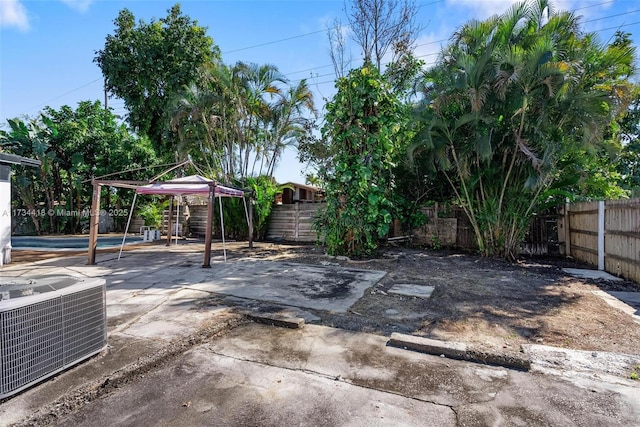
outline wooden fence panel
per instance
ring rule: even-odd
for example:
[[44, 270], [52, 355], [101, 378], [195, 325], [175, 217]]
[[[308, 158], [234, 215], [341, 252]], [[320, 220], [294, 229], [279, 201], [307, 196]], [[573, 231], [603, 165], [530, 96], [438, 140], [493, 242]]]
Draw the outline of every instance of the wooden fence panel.
[[[165, 209], [163, 212], [162, 220], [160, 228], [161, 234], [165, 235], [169, 235], [169, 227], [168, 223], [169, 217], [169, 209]], [[182, 227], [184, 227], [186, 223], [187, 216], [185, 216], [185, 209], [181, 205], [179, 213], [180, 217], [178, 221], [180, 231], [182, 231]], [[173, 208], [172, 226], [174, 235], [175, 237], [176, 217], [177, 210], [175, 205]]]
[[640, 199], [608, 201], [605, 204], [605, 270], [613, 274], [640, 282]]
[[208, 213], [208, 205], [189, 205], [189, 224], [190, 232], [193, 236], [202, 237], [206, 236], [206, 229]]
[[598, 202], [580, 202], [571, 204], [569, 210], [569, 243], [570, 253], [566, 254], [592, 265], [598, 265]]
[[312, 204], [298, 204], [298, 234], [297, 241], [304, 242], [315, 242], [317, 239], [317, 233], [313, 225], [318, 211], [318, 210], [326, 205], [314, 203]]
[[[608, 272], [624, 278], [640, 282], [640, 199], [614, 200], [603, 202], [604, 227], [599, 228], [599, 202], [586, 202], [570, 204], [565, 214], [565, 223], [569, 223], [569, 236], [564, 238], [568, 240], [568, 254], [576, 259], [598, 267]], [[599, 255], [599, 250], [604, 262], [598, 263]], [[598, 241], [600, 235], [602, 244], [599, 249]]]
[[465, 211], [461, 207], [454, 210], [456, 219], [457, 217], [456, 244], [457, 247], [468, 251], [474, 251], [478, 249], [478, 245], [473, 227]]
[[317, 203], [297, 203], [299, 204], [276, 205], [274, 206], [270, 215], [268, 232], [266, 237], [270, 240], [282, 240], [300, 242], [316, 242], [317, 235], [313, 225], [318, 210], [322, 208], [325, 204]]
[[536, 215], [531, 218], [529, 228], [520, 247], [520, 253], [524, 255], [540, 255], [559, 254], [560, 250], [559, 239], [559, 223], [564, 215], [556, 213], [545, 213]]
[[129, 225], [129, 227], [127, 231], [129, 234], [140, 235], [141, 230], [144, 225], [144, 220], [140, 217], [134, 216], [131, 221]]

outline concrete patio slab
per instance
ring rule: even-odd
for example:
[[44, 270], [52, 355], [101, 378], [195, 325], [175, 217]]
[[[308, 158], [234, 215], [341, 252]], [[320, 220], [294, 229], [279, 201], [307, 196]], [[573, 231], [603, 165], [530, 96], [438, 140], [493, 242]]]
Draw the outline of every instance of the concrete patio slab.
[[344, 312], [360, 298], [366, 289], [375, 285], [386, 273], [382, 271], [353, 269], [334, 266], [317, 266], [283, 262], [248, 260], [241, 260], [218, 265], [213, 268], [214, 273], [207, 280], [189, 286], [190, 288], [214, 293], [264, 301], [306, 308]]
[[573, 276], [581, 278], [596, 279], [612, 281], [622, 281], [623, 279], [612, 275], [604, 271], [598, 270], [586, 269], [564, 268], [561, 270]]
[[569, 369], [575, 372], [592, 373], [596, 367], [600, 375], [608, 374], [620, 377], [626, 377], [633, 371], [633, 367], [640, 364], [640, 355], [622, 354], [599, 351], [588, 351], [562, 348], [536, 344], [524, 344], [522, 347], [523, 352], [531, 360], [534, 370], [544, 372], [547, 370]]
[[[244, 308], [276, 315], [294, 313], [298, 318], [322, 310], [330, 312], [345, 311], [384, 276], [385, 272], [328, 266], [309, 266], [284, 262], [240, 260], [223, 263], [217, 257], [210, 269], [201, 269], [201, 255], [129, 252], [121, 261], [101, 255], [98, 267], [84, 267], [85, 256], [1, 269], [2, 275], [23, 277], [45, 271], [49, 274], [104, 277], [107, 283], [107, 315], [109, 347], [104, 353], [0, 404], [0, 425], [18, 423], [22, 425], [174, 425], [459, 425], [491, 425], [497, 419], [508, 425], [636, 425], [640, 415], [637, 382], [619, 377], [616, 383], [603, 383], [600, 377], [578, 379], [532, 374], [420, 354], [388, 346], [386, 337], [313, 325], [288, 330], [250, 323], [240, 313]], [[403, 305], [401, 298], [389, 298]]]
[[636, 309], [636, 312], [640, 312], [640, 292], [629, 292], [613, 291], [609, 291], [608, 293], [618, 299], [624, 301], [628, 305]]
[[607, 304], [624, 312], [631, 316], [635, 322], [640, 323], [640, 293], [636, 292], [621, 292], [596, 290], [593, 293], [603, 299]]
[[97, 401], [84, 411], [60, 420], [65, 425], [87, 426], [92, 425], [134, 425], [195, 426], [199, 425], [244, 426], [260, 425], [267, 426], [285, 425], [380, 426], [392, 425], [399, 426], [435, 425], [448, 426], [455, 424], [455, 411], [449, 407], [367, 388], [304, 371], [297, 371], [216, 355], [204, 349], [199, 348], [185, 354], [176, 367], [168, 367], [148, 375], [136, 386], [123, 388], [118, 394]]
[[387, 292], [391, 294], [416, 297], [427, 299], [430, 297], [435, 288], [432, 286], [412, 284], [394, 284]]

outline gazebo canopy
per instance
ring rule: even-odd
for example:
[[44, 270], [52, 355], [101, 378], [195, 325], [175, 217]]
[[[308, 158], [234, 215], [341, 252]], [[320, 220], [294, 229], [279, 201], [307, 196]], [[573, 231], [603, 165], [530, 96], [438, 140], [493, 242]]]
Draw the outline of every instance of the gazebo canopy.
[[[184, 177], [163, 182], [157, 182], [135, 188], [137, 194], [156, 195], [169, 195], [180, 196], [189, 194], [206, 195], [210, 193], [212, 184], [215, 182], [198, 174]], [[215, 183], [215, 197], [244, 197], [244, 191], [237, 189], [220, 185]]]

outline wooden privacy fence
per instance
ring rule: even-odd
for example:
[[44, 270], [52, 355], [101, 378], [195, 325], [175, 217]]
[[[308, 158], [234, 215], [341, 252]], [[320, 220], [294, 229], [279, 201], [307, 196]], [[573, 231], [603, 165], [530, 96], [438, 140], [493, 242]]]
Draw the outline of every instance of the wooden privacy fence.
[[266, 237], [269, 240], [281, 240], [297, 242], [315, 242], [317, 238], [317, 234], [313, 227], [313, 223], [315, 218], [316, 212], [325, 204], [317, 203], [298, 203], [294, 204], [274, 205], [269, 218], [268, 231]]
[[[471, 250], [476, 247], [474, 237], [470, 226], [463, 211], [438, 205], [434, 207], [424, 208], [423, 211], [428, 219], [426, 223], [411, 232], [413, 243], [425, 245], [453, 246]], [[326, 205], [322, 203], [301, 203], [297, 204], [287, 204], [274, 206], [269, 219], [269, 228], [266, 236], [268, 240], [278, 240], [314, 243], [317, 239], [317, 235], [313, 227], [313, 223], [317, 212]], [[397, 226], [392, 228], [392, 236], [401, 236], [405, 233]], [[460, 214], [465, 217], [460, 219]]]
[[574, 203], [565, 205], [563, 219], [559, 229], [560, 244], [564, 246], [564, 254], [597, 267], [602, 270], [640, 283], [640, 199], [629, 200], [618, 200]]

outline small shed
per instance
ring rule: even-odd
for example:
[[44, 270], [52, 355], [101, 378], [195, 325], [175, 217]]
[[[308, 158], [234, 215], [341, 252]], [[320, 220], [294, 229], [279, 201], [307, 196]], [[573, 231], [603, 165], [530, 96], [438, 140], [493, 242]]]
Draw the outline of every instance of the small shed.
[[284, 205], [298, 203], [313, 203], [323, 201], [324, 192], [319, 188], [314, 186], [290, 182], [289, 182], [282, 185], [283, 191], [276, 196], [276, 204], [282, 204]]
[[40, 161], [23, 157], [17, 155], [0, 152], [0, 266], [11, 262], [11, 222], [12, 218], [11, 205], [11, 166], [16, 165], [35, 167], [40, 167]]

